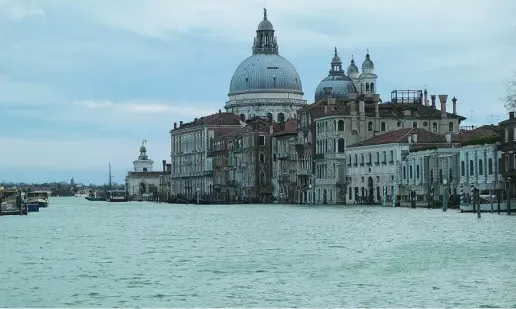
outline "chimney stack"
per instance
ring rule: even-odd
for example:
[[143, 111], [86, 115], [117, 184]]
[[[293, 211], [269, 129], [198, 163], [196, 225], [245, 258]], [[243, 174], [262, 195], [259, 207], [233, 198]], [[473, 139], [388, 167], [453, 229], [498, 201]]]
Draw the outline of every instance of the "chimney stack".
[[446, 106], [448, 95], [439, 95], [439, 99], [441, 106], [441, 116], [442, 118], [446, 118], [447, 117]]
[[166, 160], [162, 160], [162, 165], [164, 174], [166, 171]]
[[428, 92], [426, 88], [425, 87], [424, 94], [424, 102], [425, 106], [428, 106]]
[[454, 96], [452, 100], [453, 106], [453, 114], [456, 115], [457, 113], [456, 108], [456, 104], [457, 100], [455, 96]]
[[179, 125], [180, 127], [183, 126], [183, 121], [180, 121]]
[[432, 107], [435, 108], [436, 108], [436, 95], [431, 95]]
[[197, 124], [198, 120], [198, 118], [194, 118], [194, 124]]
[[177, 124], [178, 123], [174, 122], [174, 129], [177, 129]]
[[221, 109], [219, 109], [218, 113], [221, 114]]
[[510, 112], [509, 113], [509, 119], [514, 119], [514, 112], [512, 111]]
[[379, 110], [379, 104], [380, 96], [377, 94], [375, 94], [373, 98], [375, 106], [375, 117], [378, 118], [380, 117]]

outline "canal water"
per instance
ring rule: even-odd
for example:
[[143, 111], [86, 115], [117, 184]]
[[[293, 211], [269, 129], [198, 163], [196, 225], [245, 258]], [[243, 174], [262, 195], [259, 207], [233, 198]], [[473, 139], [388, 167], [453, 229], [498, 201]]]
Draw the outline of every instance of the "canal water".
[[516, 216], [484, 213], [479, 221], [474, 214], [460, 214], [455, 211], [382, 207], [305, 207], [290, 205], [237, 205], [223, 206], [138, 203], [109, 204], [104, 202], [89, 202], [81, 198], [53, 198], [49, 208], [25, 217], [0, 217], [0, 305], [4, 307], [290, 307], [516, 307]]

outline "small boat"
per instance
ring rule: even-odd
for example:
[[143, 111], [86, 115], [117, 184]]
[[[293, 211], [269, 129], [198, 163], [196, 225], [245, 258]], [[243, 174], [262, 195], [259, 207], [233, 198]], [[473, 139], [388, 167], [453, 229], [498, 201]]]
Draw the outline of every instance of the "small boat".
[[106, 201], [109, 202], [127, 202], [126, 191], [124, 190], [110, 190], [106, 192]]
[[27, 215], [28, 213], [27, 207], [23, 203], [21, 191], [17, 189], [0, 189], [0, 215]]
[[49, 193], [46, 191], [29, 191], [31, 192], [26, 192], [26, 200], [28, 205], [31, 204], [36, 204], [40, 206], [38, 207], [48, 207], [49, 203]]

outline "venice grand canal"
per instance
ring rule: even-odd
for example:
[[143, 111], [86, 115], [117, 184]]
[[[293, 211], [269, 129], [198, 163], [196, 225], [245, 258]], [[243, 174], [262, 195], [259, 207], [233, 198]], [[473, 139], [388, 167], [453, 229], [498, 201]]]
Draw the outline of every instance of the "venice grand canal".
[[516, 216], [484, 214], [480, 220], [475, 215], [424, 209], [368, 207], [304, 207], [292, 205], [238, 205], [224, 206], [89, 202], [81, 198], [53, 198], [49, 208], [25, 217], [0, 217], [0, 300], [3, 307], [314, 307], [516, 307], [516, 239]]

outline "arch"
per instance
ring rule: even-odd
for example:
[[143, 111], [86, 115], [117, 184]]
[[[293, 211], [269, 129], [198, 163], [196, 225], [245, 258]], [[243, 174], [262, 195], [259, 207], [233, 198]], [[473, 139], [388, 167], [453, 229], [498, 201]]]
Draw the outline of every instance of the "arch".
[[488, 174], [491, 175], [493, 174], [493, 160], [494, 159], [490, 158], [488, 160]]
[[463, 161], [461, 161], [461, 176], [465, 176], [465, 162]]
[[409, 167], [409, 179], [413, 179], [413, 168], [411, 164]]
[[481, 159], [479, 159], [478, 168], [478, 175], [483, 175], [483, 160]]
[[368, 163], [371, 164], [372, 164], [372, 153], [369, 153], [368, 157], [369, 159]]
[[139, 186], [139, 190], [141, 196], [142, 195], [146, 193], [147, 193], [146, 186], [144, 182], [141, 182]]
[[407, 167], [403, 166], [403, 179], [406, 179], [406, 168]]
[[368, 83], [366, 83], [366, 93], [369, 93], [370, 91], [370, 84]]
[[470, 160], [469, 173], [470, 171], [469, 175], [474, 175], [474, 161], [472, 160]]
[[339, 120], [338, 123], [338, 131], [344, 131], [344, 122], [343, 120]]
[[327, 204], [328, 196], [327, 196], [328, 194], [327, 189], [324, 189], [323, 192], [323, 204]]
[[265, 163], [265, 157], [264, 153], [260, 153], [259, 158], [259, 162], [261, 163]]
[[432, 131], [434, 132], [438, 132], [438, 126], [436, 122], [433, 122], [432, 127]]
[[265, 185], [266, 183], [266, 176], [264, 171], [262, 170], [260, 173], [260, 185]]
[[245, 114], [240, 114], [240, 119], [241, 121], [245, 121], [246, 117]]
[[414, 127], [412, 128], [417, 128], [418, 126], [417, 122], [413, 122], [412, 126]]
[[385, 122], [381, 122], [381, 131], [385, 132], [386, 130], [386, 123]]
[[453, 132], [454, 130], [454, 123], [453, 122], [449, 122], [449, 132]]
[[375, 92], [375, 84], [372, 82], [370, 85], [370, 92], [374, 94]]
[[285, 117], [284, 113], [278, 113], [277, 118], [277, 122], [279, 123], [283, 123], [285, 121]]
[[397, 122], [397, 127], [401, 128], [400, 127], [402, 128], [403, 127], [403, 123], [400, 121]]
[[372, 176], [368, 177], [368, 194], [370, 199], [372, 200], [374, 197], [374, 181]]
[[338, 153], [344, 153], [345, 149], [345, 140], [342, 138], [341, 137], [338, 141]]
[[267, 113], [267, 118], [268, 120], [272, 120], [273, 118], [273, 117], [272, 113]]
[[368, 131], [371, 131], [369, 132], [373, 131], [373, 123], [374, 122], [370, 121], [368, 123]]

